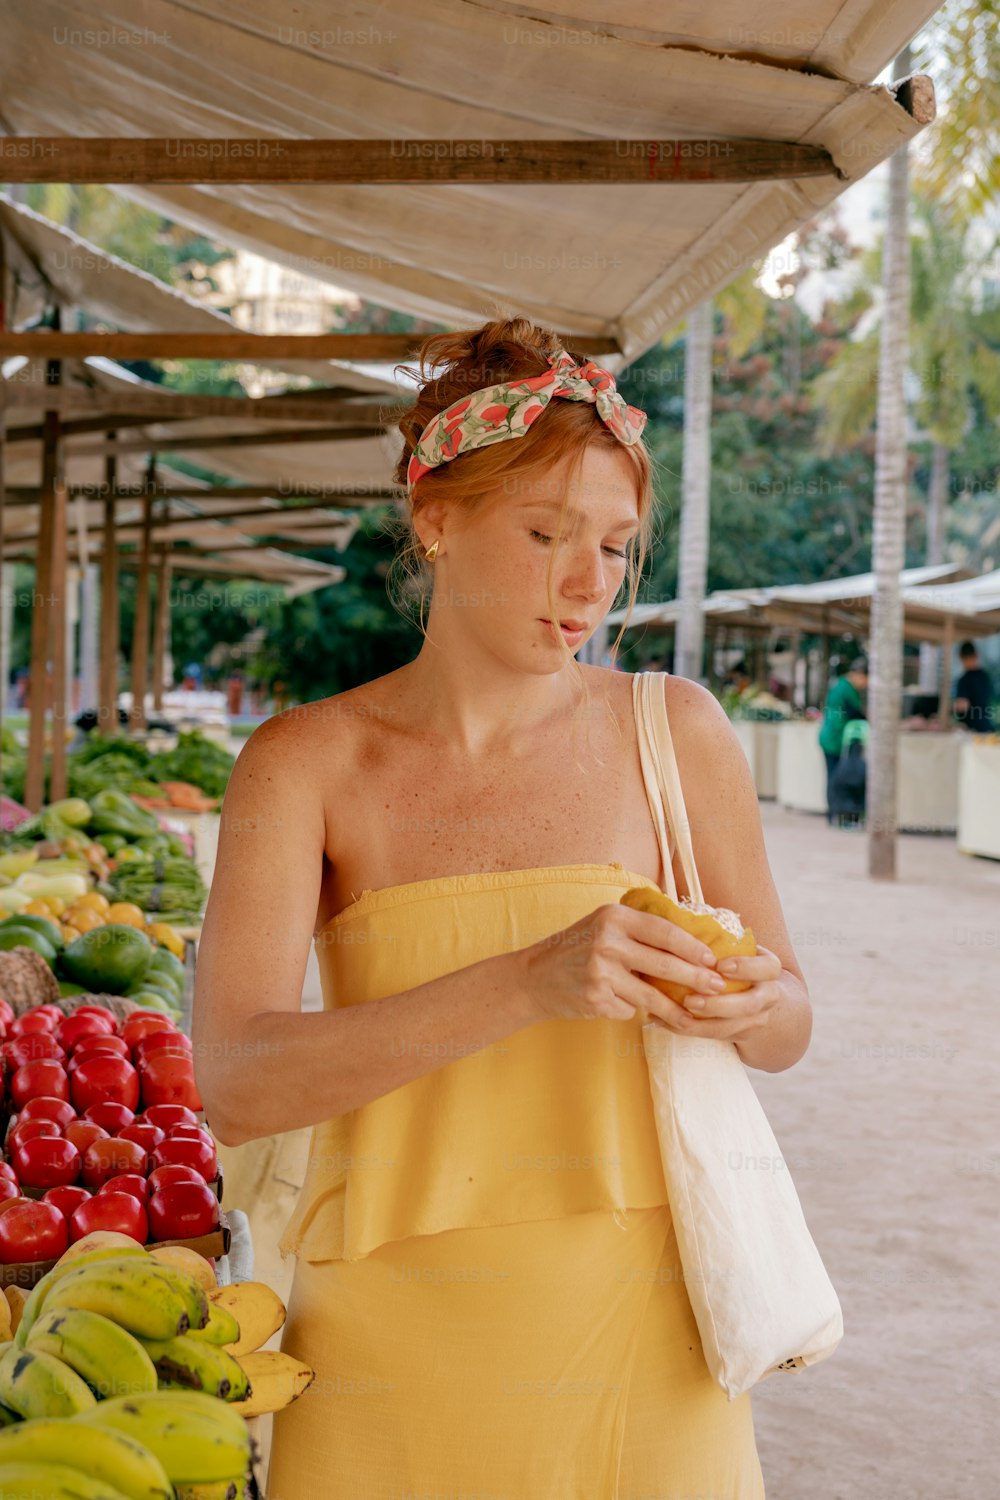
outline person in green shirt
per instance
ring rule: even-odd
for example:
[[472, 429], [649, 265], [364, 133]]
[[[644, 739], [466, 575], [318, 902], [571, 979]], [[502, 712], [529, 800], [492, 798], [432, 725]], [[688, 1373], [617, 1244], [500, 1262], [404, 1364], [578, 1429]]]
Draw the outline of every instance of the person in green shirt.
[[838, 675], [828, 692], [819, 738], [819, 743], [825, 757], [827, 772], [827, 821], [832, 824], [830, 781], [840, 759], [845, 727], [850, 720], [866, 717], [862, 704], [861, 694], [867, 686], [868, 678], [867, 659], [861, 655], [848, 664], [838, 663]]

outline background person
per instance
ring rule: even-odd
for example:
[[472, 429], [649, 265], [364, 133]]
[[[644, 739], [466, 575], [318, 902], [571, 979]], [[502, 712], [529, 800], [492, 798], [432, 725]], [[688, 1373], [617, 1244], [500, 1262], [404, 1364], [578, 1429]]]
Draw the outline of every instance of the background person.
[[953, 706], [954, 716], [964, 727], [974, 733], [992, 732], [993, 726], [993, 686], [989, 673], [981, 666], [974, 641], [968, 640], [961, 644], [959, 654], [963, 670], [956, 685]]
[[844, 661], [838, 662], [836, 679], [828, 691], [819, 738], [819, 743], [826, 761], [827, 775], [827, 821], [832, 825], [834, 819], [831, 794], [831, 781], [840, 759], [845, 727], [853, 719], [866, 718], [860, 694], [866, 689], [868, 680], [868, 665], [865, 656], [858, 656], [849, 665]]

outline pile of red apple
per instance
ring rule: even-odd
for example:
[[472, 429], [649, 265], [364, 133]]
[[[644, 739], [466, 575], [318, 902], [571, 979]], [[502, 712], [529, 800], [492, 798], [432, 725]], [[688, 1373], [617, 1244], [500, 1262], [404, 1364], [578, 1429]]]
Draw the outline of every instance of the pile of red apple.
[[197, 1120], [201, 1105], [194, 1082], [191, 1041], [161, 1012], [135, 1011], [118, 1024], [109, 1009], [84, 1005], [67, 1017], [54, 1005], [41, 1005], [15, 1019], [0, 999], [0, 1023], [7, 1036], [0, 1047], [9, 1103], [17, 1112], [5, 1140], [5, 1161], [0, 1162], [0, 1263], [57, 1259], [69, 1244], [96, 1230], [114, 1230], [146, 1243], [198, 1237], [215, 1231], [220, 1223], [219, 1199], [212, 1187], [219, 1170], [213, 1137]]

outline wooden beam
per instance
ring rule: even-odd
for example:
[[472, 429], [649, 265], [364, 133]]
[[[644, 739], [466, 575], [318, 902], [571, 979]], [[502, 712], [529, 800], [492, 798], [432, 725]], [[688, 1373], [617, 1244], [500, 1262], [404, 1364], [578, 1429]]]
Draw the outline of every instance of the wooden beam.
[[67, 694], [67, 498], [62, 461], [63, 453], [60, 443], [57, 475], [53, 495], [51, 572], [50, 576], [51, 602], [50, 616], [52, 676], [51, 697], [52, 709], [50, 782], [48, 800], [53, 803], [67, 796], [67, 756], [66, 733], [71, 707]]
[[[24, 355], [29, 358], [84, 358], [100, 356], [115, 360], [160, 359], [195, 359], [282, 362], [296, 359], [389, 361], [413, 358], [427, 334], [318, 334], [314, 335], [254, 334], [236, 330], [222, 333], [179, 332], [105, 333], [94, 331], [68, 333], [45, 331], [0, 334], [0, 356]], [[622, 352], [617, 339], [605, 335], [559, 335], [564, 346], [592, 355]]]
[[12, 136], [0, 139], [0, 157], [7, 182], [129, 184], [275, 184], [312, 183], [355, 185], [394, 184], [585, 184], [742, 183], [821, 176], [848, 180], [823, 147], [793, 142], [737, 139], [484, 140], [297, 138], [89, 138]]
[[[349, 487], [333, 490], [320, 486], [298, 485], [279, 480], [271, 484], [254, 484], [189, 487], [182, 484], [168, 486], [157, 485], [150, 491], [146, 485], [118, 486], [111, 498], [117, 504], [131, 503], [149, 493], [167, 500], [193, 500], [227, 499], [240, 500], [271, 499], [294, 502], [301, 500], [314, 504], [355, 510], [363, 503], [390, 502], [396, 497], [391, 490], [378, 488]], [[38, 505], [42, 493], [38, 488], [20, 486], [8, 488], [8, 509]], [[70, 484], [68, 491], [71, 497], [83, 496], [89, 499], [109, 499], [109, 490], [106, 484]]]
[[954, 645], [955, 624], [954, 615], [948, 614], [945, 619], [941, 645], [939, 666], [940, 674], [939, 701], [938, 716], [945, 726], [949, 726], [951, 722], [952, 688], [952, 657]]
[[149, 649], [151, 552], [153, 511], [153, 497], [148, 495], [144, 498], [143, 532], [136, 592], [132, 656], [130, 728], [134, 730], [144, 729], [146, 723], [145, 698]]
[[[51, 686], [50, 665], [53, 518], [58, 473], [59, 416], [53, 412], [46, 415], [46, 435], [43, 446], [41, 498], [38, 543], [35, 559], [35, 595], [32, 612], [29, 679], [29, 725], [24, 804], [33, 812], [40, 810], [45, 799], [45, 734]], [[56, 378], [61, 372], [57, 361], [54, 366]]]
[[[144, 424], [219, 418], [226, 420], [276, 421], [300, 424], [382, 428], [401, 419], [410, 408], [406, 405], [382, 403], [299, 402], [277, 398], [209, 397], [181, 395], [176, 399], [166, 396], [120, 398], [118, 392], [106, 392], [100, 411], [88, 417], [64, 417], [62, 431], [68, 437], [116, 428], [136, 427]], [[7, 439], [12, 442], [38, 441], [42, 435], [41, 423], [10, 427]], [[73, 410], [70, 404], [63, 412]]]
[[[56, 409], [65, 419], [90, 414], [102, 417], [107, 425], [110, 402], [120, 414], [157, 415], [161, 413], [193, 418], [205, 416], [230, 415], [256, 417], [261, 413], [274, 420], [331, 421], [354, 403], [365, 417], [369, 407], [376, 409], [379, 399], [377, 394], [337, 385], [315, 387], [265, 397], [206, 395], [175, 391], [171, 388], [68, 386], [48, 390], [37, 381], [21, 380], [16, 375], [3, 382], [10, 412]], [[393, 399], [387, 391], [384, 401]]]
[[101, 562], [101, 626], [99, 716], [98, 727], [103, 734], [115, 734], [118, 728], [117, 703], [118, 687], [119, 614], [118, 565], [115, 535], [115, 520], [117, 460], [112, 452], [105, 461], [106, 491], [104, 504], [103, 547]]
[[[259, 432], [235, 434], [225, 432], [171, 437], [148, 436], [116, 440], [114, 449], [117, 453], [134, 452], [143, 453], [211, 449], [275, 446], [313, 442], [332, 442], [372, 438], [381, 435], [381, 428], [345, 427], [298, 428], [281, 430], [263, 429]], [[99, 456], [108, 451], [108, 445], [77, 444], [72, 449], [72, 457]]]
[[154, 620], [152, 655], [152, 686], [154, 710], [162, 710], [164, 689], [165, 655], [169, 629], [170, 606], [169, 599], [171, 572], [170, 556], [168, 547], [162, 546], [158, 549], [156, 606]]

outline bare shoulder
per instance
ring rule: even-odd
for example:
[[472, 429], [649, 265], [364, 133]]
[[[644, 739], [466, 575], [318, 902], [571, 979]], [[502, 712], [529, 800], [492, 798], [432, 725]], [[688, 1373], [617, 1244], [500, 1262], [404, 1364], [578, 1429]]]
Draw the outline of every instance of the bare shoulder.
[[236, 765], [246, 777], [267, 772], [298, 782], [304, 774], [310, 781], [314, 772], [316, 789], [322, 791], [328, 786], [332, 772], [354, 757], [365, 743], [373, 726], [391, 719], [393, 715], [392, 696], [383, 686], [390, 678], [383, 677], [330, 696], [288, 708], [266, 720], [253, 731], [240, 753]]

